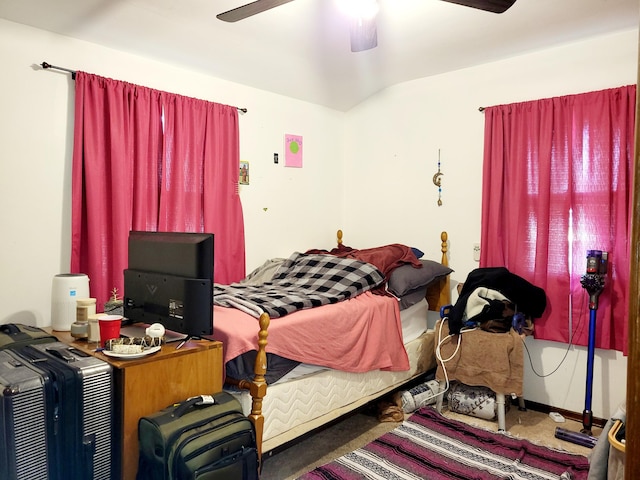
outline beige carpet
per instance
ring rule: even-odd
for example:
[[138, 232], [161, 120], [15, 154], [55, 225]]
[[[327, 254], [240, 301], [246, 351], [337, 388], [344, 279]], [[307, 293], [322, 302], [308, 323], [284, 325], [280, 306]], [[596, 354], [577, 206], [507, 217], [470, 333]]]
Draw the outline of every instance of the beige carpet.
[[[261, 480], [291, 480], [321, 465], [362, 446], [396, 427], [399, 423], [387, 422], [380, 423], [375, 416], [364, 413], [358, 413], [348, 417], [326, 429], [320, 431], [297, 442], [285, 449], [265, 458], [262, 471]], [[552, 448], [588, 456], [591, 449], [555, 438], [555, 428], [559, 426], [571, 431], [579, 432], [582, 426], [579, 422], [567, 420], [563, 423], [556, 423], [546, 414], [529, 410], [522, 412], [512, 405], [506, 416], [506, 427], [510, 435]], [[488, 421], [464, 415], [448, 412], [445, 407], [443, 413], [448, 417], [482, 428], [497, 431], [497, 422]], [[597, 437], [601, 432], [600, 428], [594, 427], [593, 435]]]

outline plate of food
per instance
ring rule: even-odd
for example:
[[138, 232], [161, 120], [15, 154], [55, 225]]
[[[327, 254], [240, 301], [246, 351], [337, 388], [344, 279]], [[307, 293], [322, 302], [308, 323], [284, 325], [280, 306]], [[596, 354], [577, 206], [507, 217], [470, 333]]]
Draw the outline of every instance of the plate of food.
[[134, 359], [141, 358], [145, 356], [153, 354], [161, 350], [161, 346], [156, 346], [154, 347], [146, 348], [141, 350], [137, 349], [127, 349], [117, 348], [114, 350], [103, 350], [102, 354], [103, 353], [108, 356], [121, 359]]

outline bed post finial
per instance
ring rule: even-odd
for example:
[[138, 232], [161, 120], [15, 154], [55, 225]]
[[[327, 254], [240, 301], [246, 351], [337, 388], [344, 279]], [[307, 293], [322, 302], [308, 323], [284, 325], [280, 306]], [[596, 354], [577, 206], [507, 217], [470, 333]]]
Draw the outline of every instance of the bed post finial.
[[337, 230], [337, 243], [338, 245], [342, 245], [343, 241], [342, 239], [343, 237], [343, 233], [341, 229]]
[[447, 254], [448, 250], [448, 235], [446, 231], [441, 232], [441, 249], [442, 255], [441, 264], [447, 266], [449, 266], [448, 258]]

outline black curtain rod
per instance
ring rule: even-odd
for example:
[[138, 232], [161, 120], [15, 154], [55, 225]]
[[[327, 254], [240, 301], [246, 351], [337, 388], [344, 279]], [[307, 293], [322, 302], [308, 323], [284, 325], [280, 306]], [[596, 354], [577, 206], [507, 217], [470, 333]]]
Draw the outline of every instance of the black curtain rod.
[[44, 69], [53, 69], [63, 71], [70, 73], [71, 73], [72, 77], [74, 81], [76, 76], [76, 71], [69, 69], [52, 65], [46, 62], [42, 62], [40, 66]]
[[479, 112], [483, 112], [485, 109], [485, 107], [480, 107], [478, 108]]
[[[47, 62], [43, 62], [39, 65], [44, 69], [51, 69], [58, 70], [70, 73], [72, 77], [74, 81], [76, 77], [76, 72], [77, 71], [66, 68], [52, 65]], [[242, 114], [244, 114], [248, 112], [247, 108], [244, 108], [236, 107], [238, 111]]]

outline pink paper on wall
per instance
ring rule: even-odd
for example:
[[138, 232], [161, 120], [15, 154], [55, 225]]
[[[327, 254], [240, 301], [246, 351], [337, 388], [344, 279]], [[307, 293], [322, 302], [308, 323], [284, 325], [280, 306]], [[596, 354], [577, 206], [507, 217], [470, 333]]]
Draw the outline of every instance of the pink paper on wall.
[[295, 167], [302, 168], [302, 153], [303, 149], [302, 136], [287, 134], [285, 134], [285, 167]]

